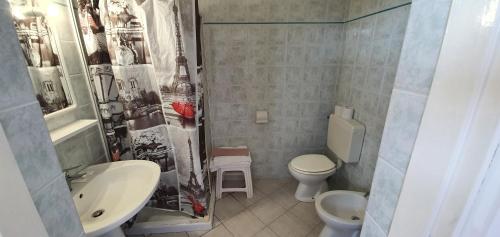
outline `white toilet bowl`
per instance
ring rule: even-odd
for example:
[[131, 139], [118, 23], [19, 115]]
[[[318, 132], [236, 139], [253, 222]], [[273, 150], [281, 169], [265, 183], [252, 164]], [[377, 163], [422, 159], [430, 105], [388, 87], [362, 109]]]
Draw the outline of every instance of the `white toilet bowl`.
[[335, 163], [333, 163], [327, 156], [316, 154], [309, 154], [307, 155], [298, 156], [288, 163], [288, 167], [291, 174], [299, 183], [295, 195], [296, 199], [303, 202], [313, 202], [316, 196], [327, 190], [327, 186], [326, 179], [330, 176], [335, 173], [336, 169]]
[[325, 225], [319, 237], [359, 237], [367, 203], [367, 199], [363, 195], [364, 193], [342, 190], [337, 190], [335, 191], [330, 191], [323, 193], [316, 198], [315, 205], [316, 210], [320, 218], [325, 224]]

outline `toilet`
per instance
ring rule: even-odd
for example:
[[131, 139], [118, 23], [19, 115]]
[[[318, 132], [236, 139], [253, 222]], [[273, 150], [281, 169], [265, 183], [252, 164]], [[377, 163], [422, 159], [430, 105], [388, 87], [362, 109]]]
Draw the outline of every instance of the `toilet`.
[[309, 154], [296, 157], [288, 164], [289, 171], [293, 177], [299, 181], [297, 189], [295, 193], [295, 198], [300, 201], [305, 202], [314, 202], [314, 197], [319, 194], [327, 190], [328, 187], [326, 181], [328, 177], [335, 173], [337, 165], [324, 155], [316, 154]]
[[320, 194], [315, 201], [315, 208], [319, 217], [326, 224], [318, 237], [359, 237], [366, 207], [367, 201], [363, 193], [353, 191], [339, 190], [334, 191], [330, 191]]
[[364, 126], [352, 118], [352, 113], [347, 117], [338, 112], [337, 105], [335, 114], [331, 114], [329, 118], [327, 142], [327, 146], [335, 155], [338, 159], [337, 165], [324, 155], [318, 154], [308, 154], [295, 157], [288, 163], [289, 172], [299, 183], [295, 193], [295, 198], [300, 201], [305, 202], [313, 202], [318, 195], [327, 190], [327, 186], [326, 179], [333, 174], [339, 168], [342, 163], [358, 162], [361, 150], [365, 130]]

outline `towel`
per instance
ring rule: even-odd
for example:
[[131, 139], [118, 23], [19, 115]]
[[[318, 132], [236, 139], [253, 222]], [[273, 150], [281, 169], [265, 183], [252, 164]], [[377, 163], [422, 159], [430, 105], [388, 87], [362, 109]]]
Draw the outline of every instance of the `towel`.
[[217, 147], [213, 149], [212, 154], [215, 159], [215, 157], [226, 156], [248, 156], [250, 155], [247, 147], [245, 146], [240, 146], [238, 147]]
[[250, 153], [245, 145], [241, 147], [220, 147], [214, 148], [212, 152], [213, 158], [211, 165], [211, 171], [215, 171], [221, 167], [236, 166], [250, 166], [251, 161]]

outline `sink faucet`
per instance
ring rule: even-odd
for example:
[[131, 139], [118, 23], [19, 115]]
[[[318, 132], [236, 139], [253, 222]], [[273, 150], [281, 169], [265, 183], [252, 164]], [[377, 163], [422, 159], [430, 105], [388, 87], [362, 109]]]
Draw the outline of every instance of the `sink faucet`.
[[[78, 165], [76, 166], [64, 169], [63, 170], [67, 184], [71, 192], [72, 190], [71, 182], [84, 176], [87, 173], [81, 171], [87, 167], [89, 165], [86, 165], [82, 167], [82, 165]], [[78, 169], [77, 171], [72, 174], [71, 175], [69, 171], [73, 170], [77, 169]]]

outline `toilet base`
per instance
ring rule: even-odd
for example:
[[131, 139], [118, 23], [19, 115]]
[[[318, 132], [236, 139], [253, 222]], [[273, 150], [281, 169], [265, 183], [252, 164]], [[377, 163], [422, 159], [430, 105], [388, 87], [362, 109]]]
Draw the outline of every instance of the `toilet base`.
[[359, 237], [360, 235], [360, 230], [354, 230], [350, 229], [344, 230], [339, 230], [333, 229], [325, 225], [320, 234], [319, 237]]
[[321, 182], [317, 185], [311, 185], [300, 183], [298, 185], [297, 189], [295, 193], [295, 198], [300, 201], [303, 202], [314, 202], [316, 197], [320, 194], [328, 190], [328, 185], [326, 181], [322, 181], [324, 182]]

